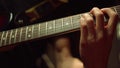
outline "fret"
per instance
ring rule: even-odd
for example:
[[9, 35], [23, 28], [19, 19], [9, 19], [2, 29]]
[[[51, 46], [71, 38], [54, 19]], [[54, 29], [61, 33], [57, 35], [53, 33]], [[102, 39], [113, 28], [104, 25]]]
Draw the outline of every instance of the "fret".
[[20, 35], [21, 33], [21, 28], [17, 28], [19, 29], [16, 29], [15, 37], [16, 36], [15, 42], [20, 42], [21, 40], [20, 41], [21, 37]]
[[53, 27], [54, 29], [53, 29], [55, 33], [55, 28], [56, 28], [55, 25], [55, 20], [53, 20]]
[[35, 38], [39, 37], [39, 25], [37, 23], [35, 26], [34, 24], [33, 36]]
[[114, 7], [110, 8], [112, 9], [113, 8], [114, 11], [118, 14], [117, 10], [116, 9], [118, 8]]
[[10, 34], [9, 43], [10, 45], [11, 43], [12, 34], [13, 30], [10, 30]]
[[80, 15], [76, 15], [72, 16], [73, 28], [79, 28], [80, 24]]
[[11, 33], [10, 31], [11, 30], [7, 31], [7, 37], [6, 35], [7, 40], [6, 38], [6, 44], [10, 44], [9, 41], [10, 41], [10, 37]]
[[2, 32], [1, 39], [0, 44], [1, 42], [1, 47], [3, 44], [3, 38], [4, 32]]
[[55, 21], [51, 21], [47, 22], [47, 34], [50, 35], [48, 34], [53, 34], [55, 31]]
[[40, 31], [41, 25], [42, 24], [39, 24], [39, 28], [38, 35], [40, 38], [40, 33], [41, 29]]
[[0, 45], [3, 46], [7, 44], [6, 42], [7, 38], [7, 36], [8, 32], [6, 31], [4, 31], [1, 36], [1, 44]]
[[6, 35], [5, 39], [6, 37], [5, 44], [3, 45], [7, 45], [7, 41], [8, 31], [6, 31]]
[[47, 21], [46, 24], [46, 35], [48, 34], [47, 31], [48, 33], [47, 29], [48, 31], [47, 26]]
[[29, 39], [28, 38], [28, 27], [26, 27], [26, 35], [25, 40]]
[[62, 19], [58, 19], [56, 20], [55, 21], [55, 31], [56, 33], [61, 32], [62, 32], [63, 28], [62, 30]]
[[63, 18], [63, 28], [65, 31], [68, 30], [72, 29], [71, 26], [71, 22], [70, 17], [65, 17], [67, 18]]
[[64, 22], [62, 17], [61, 21], [62, 19], [62, 30], [63, 28], [63, 22]]
[[0, 32], [0, 48], [2, 46], [1, 42], [2, 38], [2, 32]]
[[21, 39], [22, 35], [22, 31], [23, 29], [22, 27], [20, 31], [20, 35], [19, 42], [23, 41]]
[[5, 30], [4, 32], [2, 32], [1, 40], [0, 44], [1, 42], [1, 46], [5, 45], [6, 37], [5, 33], [6, 34]]
[[70, 16], [71, 27], [73, 28], [73, 25], [72, 16]]
[[22, 27], [22, 30], [21, 41], [25, 41], [26, 39], [26, 27]]
[[114, 10], [118, 15], [120, 18], [120, 5], [119, 5], [112, 7]]
[[27, 28], [26, 26], [26, 33], [27, 31], [26, 36], [27, 41], [28, 40], [32, 38], [32, 26], [28, 26]]
[[16, 37], [17, 33], [17, 29], [15, 29], [15, 37], [14, 41], [15, 43], [17, 38]]
[[15, 28], [12, 32], [11, 43], [15, 43], [15, 31], [16, 33]]
[[35, 33], [33, 33], [34, 29], [34, 25], [32, 25], [32, 40], [34, 38], [33, 34]]
[[41, 23], [40, 28], [40, 36], [45, 36], [46, 34], [46, 24], [45, 23]]

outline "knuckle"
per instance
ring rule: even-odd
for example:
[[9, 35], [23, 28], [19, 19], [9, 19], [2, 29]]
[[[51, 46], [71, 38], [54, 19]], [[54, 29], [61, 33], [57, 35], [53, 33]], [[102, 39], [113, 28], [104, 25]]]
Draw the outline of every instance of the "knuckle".
[[95, 7], [91, 10], [95, 11], [99, 8]]
[[96, 12], [96, 16], [99, 17], [103, 17], [105, 15], [101, 12]]
[[87, 18], [86, 21], [88, 23], [92, 23], [94, 20], [91, 18]]
[[112, 17], [117, 18], [118, 18], [118, 14], [114, 12], [112, 13]]
[[99, 41], [103, 39], [103, 36], [99, 36], [99, 38], [98, 36], [96, 40]]
[[88, 39], [89, 44], [90, 43], [94, 43], [95, 41], [95, 40], [94, 36], [89, 36]]
[[85, 24], [81, 24], [81, 26], [83, 29], [87, 28], [87, 25]]
[[95, 40], [99, 41], [103, 39], [104, 38], [103, 33], [99, 33], [97, 36], [97, 39]]
[[98, 9], [100, 8], [93, 8], [93, 14], [94, 12], [95, 16], [98, 16], [103, 17], [104, 16], [103, 12]]

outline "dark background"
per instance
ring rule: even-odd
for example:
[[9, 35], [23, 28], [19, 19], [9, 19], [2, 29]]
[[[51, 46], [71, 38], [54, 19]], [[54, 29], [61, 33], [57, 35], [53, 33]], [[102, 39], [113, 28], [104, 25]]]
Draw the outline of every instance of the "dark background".
[[[13, 49], [9, 51], [5, 52], [0, 52], [0, 68], [37, 68], [35, 63], [37, 59], [38, 58], [39, 58], [44, 51], [45, 47], [41, 45], [46, 45], [45, 43], [49, 40], [38, 40], [36, 41], [25, 43], [20, 44], [20, 46], [17, 46]], [[120, 3], [114, 0], [70, 0], [69, 3], [65, 4], [64, 4], [56, 9], [56, 10], [45, 17], [44, 16], [43, 21], [47, 19], [46, 18], [49, 20], [62, 17], [75, 14], [84, 12], [88, 11], [94, 7], [99, 7], [99, 8], [111, 6], [118, 4]], [[38, 3], [43, 0], [0, 0], [0, 11], [7, 10], [5, 11], [11, 12], [15, 15], [16, 14], [23, 10], [27, 9], [34, 5]], [[75, 49], [72, 49], [72, 53], [74, 57], [76, 57], [80, 58], [78, 51], [79, 37], [79, 31], [72, 33], [66, 35], [69, 36], [73, 41], [74, 48], [73, 46], [71, 47]], [[16, 27], [13, 23], [9, 23], [9, 28], [8, 26], [5, 30], [13, 28], [17, 28]], [[76, 40], [73, 40], [74, 39]]]

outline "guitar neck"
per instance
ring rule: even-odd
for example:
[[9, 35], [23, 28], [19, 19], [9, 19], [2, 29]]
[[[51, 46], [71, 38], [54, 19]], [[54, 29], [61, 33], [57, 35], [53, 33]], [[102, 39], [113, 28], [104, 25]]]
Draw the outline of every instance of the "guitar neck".
[[[80, 15], [82, 14], [76, 14], [78, 15], [69, 16], [67, 17], [54, 20], [41, 23], [27, 26], [19, 28], [6, 31], [0, 32], [0, 47], [1, 47], [13, 44], [20, 42], [31, 40], [39, 38], [43, 38], [54, 35], [61, 34], [67, 32], [75, 31], [76, 30], [80, 29], [80, 23], [79, 25], [80, 21], [79, 22], [80, 18]], [[116, 11], [119, 11], [119, 8], [120, 6], [114, 6], [116, 7], [112, 7], [118, 14], [120, 13]]]

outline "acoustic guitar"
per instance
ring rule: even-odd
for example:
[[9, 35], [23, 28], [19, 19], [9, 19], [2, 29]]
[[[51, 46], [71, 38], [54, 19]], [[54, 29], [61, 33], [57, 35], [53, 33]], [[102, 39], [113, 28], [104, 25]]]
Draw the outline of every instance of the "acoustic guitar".
[[[12, 44], [15, 44], [24, 42], [32, 40], [39, 39], [47, 38], [49, 37], [58, 35], [67, 33], [77, 31], [80, 29], [80, 23], [79, 25], [80, 15], [82, 14], [78, 14], [76, 15], [70, 16], [54, 20], [48, 21], [41, 23], [36, 24], [22, 27], [18, 28], [5, 31], [0, 32], [0, 47], [4, 47], [9, 46]], [[110, 7], [110, 8], [120, 15], [120, 5], [116, 5], [118, 6]]]

